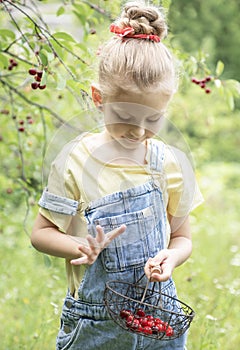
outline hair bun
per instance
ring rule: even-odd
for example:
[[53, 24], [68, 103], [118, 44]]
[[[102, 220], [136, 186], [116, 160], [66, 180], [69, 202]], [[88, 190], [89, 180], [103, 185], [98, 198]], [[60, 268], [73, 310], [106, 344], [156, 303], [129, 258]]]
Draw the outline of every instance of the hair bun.
[[117, 21], [119, 26], [123, 28], [129, 26], [133, 28], [136, 34], [151, 34], [158, 35], [162, 40], [167, 34], [167, 25], [163, 13], [155, 7], [145, 5], [143, 1], [135, 2], [129, 2], [125, 4], [123, 11], [119, 20]]

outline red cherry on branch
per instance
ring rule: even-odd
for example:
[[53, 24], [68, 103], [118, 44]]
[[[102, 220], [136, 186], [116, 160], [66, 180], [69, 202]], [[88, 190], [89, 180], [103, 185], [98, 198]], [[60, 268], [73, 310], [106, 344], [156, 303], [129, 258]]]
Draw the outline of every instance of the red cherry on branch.
[[23, 127], [19, 127], [18, 130], [20, 132], [24, 132], [25, 130], [25, 128]]
[[42, 78], [43, 72], [44, 71], [37, 71], [37, 73], [36, 73], [39, 78]]
[[36, 74], [34, 78], [37, 82], [41, 82], [41, 77], [40, 77], [37, 75]]
[[28, 72], [29, 72], [30, 75], [35, 75], [37, 72], [38, 71], [34, 68], [30, 68]]
[[32, 89], [34, 89], [34, 90], [38, 88], [39, 87], [39, 83], [35, 82], [34, 81], [31, 85]]

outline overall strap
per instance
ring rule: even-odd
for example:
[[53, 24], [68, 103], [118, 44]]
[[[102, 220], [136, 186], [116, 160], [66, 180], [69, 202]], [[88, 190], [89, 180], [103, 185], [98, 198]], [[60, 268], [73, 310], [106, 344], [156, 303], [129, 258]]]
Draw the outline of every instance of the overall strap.
[[152, 139], [150, 141], [150, 160], [149, 164], [151, 171], [161, 173], [163, 172], [163, 167], [165, 152], [165, 144], [161, 141], [160, 141]]

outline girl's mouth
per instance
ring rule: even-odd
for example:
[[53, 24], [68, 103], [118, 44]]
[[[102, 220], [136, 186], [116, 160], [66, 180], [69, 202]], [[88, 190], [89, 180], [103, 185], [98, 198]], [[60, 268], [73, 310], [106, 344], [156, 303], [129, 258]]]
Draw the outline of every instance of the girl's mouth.
[[142, 139], [129, 137], [128, 136], [124, 136], [123, 138], [130, 142], [135, 143], [141, 143], [142, 141]]

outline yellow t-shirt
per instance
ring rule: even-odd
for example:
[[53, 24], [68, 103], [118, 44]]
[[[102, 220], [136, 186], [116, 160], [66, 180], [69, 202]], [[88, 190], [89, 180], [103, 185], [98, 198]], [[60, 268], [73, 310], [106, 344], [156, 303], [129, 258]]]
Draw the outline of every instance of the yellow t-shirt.
[[[142, 165], [125, 165], [109, 163], [105, 163], [94, 157], [87, 147], [86, 138], [91, 137], [91, 134], [85, 134], [78, 137], [66, 145], [52, 164], [47, 187], [50, 193], [75, 200], [79, 202], [79, 207], [76, 215], [72, 216], [58, 213], [40, 208], [40, 213], [58, 227], [60, 231], [68, 234], [70, 239], [78, 240], [87, 236], [87, 224], [84, 217], [84, 211], [90, 202], [97, 199], [112, 193], [122, 191], [128, 188], [144, 184], [152, 178], [157, 181], [163, 193], [163, 198], [166, 211], [173, 216], [178, 217], [183, 217], [187, 215], [197, 206], [202, 203], [203, 199], [196, 182], [192, 168], [186, 156], [180, 151], [172, 147], [166, 145], [165, 148], [162, 173], [155, 172], [151, 176], [149, 167], [151, 152], [150, 142], [148, 141], [146, 145], [146, 164]], [[67, 275], [70, 292], [77, 296], [77, 291], [86, 266], [73, 266], [66, 260]], [[169, 236], [170, 230], [168, 225], [166, 235]], [[157, 140], [153, 140], [161, 146], [162, 142]]]

